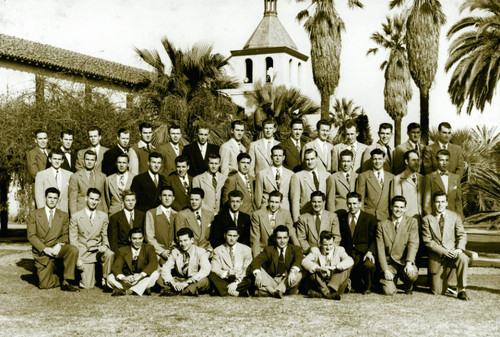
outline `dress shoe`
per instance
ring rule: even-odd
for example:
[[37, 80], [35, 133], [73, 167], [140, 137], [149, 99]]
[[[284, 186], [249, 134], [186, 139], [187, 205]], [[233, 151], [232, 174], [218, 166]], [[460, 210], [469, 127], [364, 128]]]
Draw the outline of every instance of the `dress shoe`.
[[255, 296], [258, 297], [267, 297], [269, 296], [267, 292], [259, 289], [258, 288], [255, 292]]
[[61, 285], [61, 290], [64, 291], [75, 292], [79, 291], [79, 288], [75, 286], [74, 286], [69, 283], [65, 281]]
[[461, 300], [466, 301], [470, 300], [470, 299], [465, 290], [463, 290], [458, 293], [457, 298]]
[[146, 288], [143, 294], [145, 296], [151, 296], [152, 294], [150, 288]]
[[341, 300], [341, 295], [337, 292], [333, 293], [331, 293], [327, 295], [327, 298], [331, 300]]
[[273, 294], [274, 297], [280, 299], [284, 298], [283, 297], [283, 292], [280, 290], [276, 290]]
[[116, 289], [113, 289], [111, 296], [125, 296], [126, 294], [124, 290], [122, 289], [114, 288]]
[[177, 295], [174, 291], [173, 292], [171, 288], [163, 288], [161, 291], [159, 296], [175, 296]]
[[308, 292], [308, 297], [313, 298], [321, 298], [323, 297], [321, 293], [312, 289], [311, 288]]
[[364, 295], [367, 295], [371, 293], [371, 290], [369, 289], [367, 289], [362, 292]]

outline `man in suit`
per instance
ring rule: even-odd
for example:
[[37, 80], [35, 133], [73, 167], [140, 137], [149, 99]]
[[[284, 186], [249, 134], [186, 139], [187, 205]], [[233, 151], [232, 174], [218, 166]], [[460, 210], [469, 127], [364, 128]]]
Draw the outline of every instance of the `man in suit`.
[[190, 165], [188, 173], [190, 176], [195, 177], [205, 172], [209, 169], [209, 165], [210, 155], [217, 154], [220, 160], [219, 151], [220, 151], [219, 146], [212, 144], [208, 143], [210, 131], [208, 124], [203, 123], [198, 126], [197, 135], [197, 140], [185, 146], [183, 150], [182, 154], [188, 158]]
[[173, 189], [169, 186], [162, 187], [160, 196], [161, 204], [156, 208], [150, 210], [146, 213], [145, 226], [146, 241], [154, 247], [161, 265], [166, 262], [171, 252], [175, 245], [174, 228], [174, 223], [177, 212], [171, 208], [171, 206], [175, 198]]
[[238, 287], [243, 280], [247, 269], [252, 260], [252, 253], [249, 247], [238, 242], [239, 233], [237, 227], [233, 226], [227, 228], [225, 235], [225, 243], [215, 248], [211, 264], [211, 272], [208, 277], [216, 292], [220, 296], [241, 296]]
[[187, 157], [182, 155], [174, 159], [175, 163], [176, 171], [170, 174], [166, 179], [166, 184], [173, 187], [175, 199], [172, 205], [173, 209], [178, 212], [189, 206], [189, 191], [191, 190], [192, 182], [192, 177], [188, 175], [189, 163]]
[[379, 148], [375, 148], [371, 152], [372, 169], [368, 171], [361, 173], [358, 177], [356, 186], [356, 190], [362, 197], [363, 210], [366, 212], [376, 216], [379, 221], [387, 219], [389, 216], [389, 199], [391, 182], [394, 177], [392, 173], [384, 170], [385, 156], [385, 152]]
[[361, 173], [362, 156], [364, 152], [368, 146], [364, 144], [357, 141], [359, 133], [357, 125], [355, 121], [350, 121], [346, 123], [345, 130], [345, 138], [344, 143], [339, 143], [333, 147], [332, 160], [332, 172], [339, 171], [341, 170], [341, 153], [345, 150], [349, 150], [352, 154], [352, 171], [357, 174]]
[[93, 151], [96, 155], [96, 159], [94, 169], [96, 173], [102, 173], [102, 162], [105, 152], [109, 149], [100, 144], [101, 138], [101, 129], [97, 126], [93, 126], [88, 129], [88, 134], [90, 145], [90, 147], [82, 150], [78, 151], [77, 156], [76, 169], [77, 171], [81, 170], [85, 168], [85, 153], [89, 150]]
[[268, 246], [275, 244], [271, 241], [275, 238], [272, 235], [275, 228], [282, 225], [288, 227], [291, 239], [294, 245], [298, 245], [298, 242], [292, 220], [288, 210], [281, 209], [280, 205], [282, 201], [283, 195], [278, 191], [272, 191], [269, 195], [269, 201], [266, 207], [255, 211], [252, 215], [250, 237], [253, 258], [254, 257], [261, 253], [267, 245]]
[[284, 153], [285, 157], [283, 165], [288, 169], [294, 172], [302, 171], [302, 162], [301, 155], [304, 144], [301, 140], [302, 135], [304, 130], [304, 121], [300, 118], [296, 118], [292, 120], [290, 126], [291, 130], [290, 137], [279, 145], [284, 149]]
[[165, 288], [161, 291], [160, 296], [166, 296], [185, 295], [196, 296], [208, 292], [210, 287], [208, 276], [211, 270], [211, 265], [209, 259], [209, 253], [204, 249], [195, 245], [193, 231], [189, 228], [180, 228], [176, 233], [177, 241], [178, 245], [172, 251], [167, 261], [161, 268], [161, 276], [165, 284]]
[[222, 187], [227, 177], [219, 172], [221, 158], [219, 153], [210, 153], [208, 156], [208, 170], [193, 178], [192, 187], [195, 188], [201, 188], [205, 191], [205, 196], [202, 207], [216, 214], [219, 212], [221, 205]]
[[162, 164], [162, 155], [158, 152], [151, 152], [149, 155], [148, 165], [149, 169], [145, 172], [138, 175], [133, 178], [130, 189], [136, 193], [137, 199], [136, 209], [146, 212], [151, 209], [157, 207], [160, 203], [160, 192], [162, 187], [166, 185], [166, 181], [161, 174], [159, 174]]
[[376, 143], [366, 148], [367, 149], [363, 152], [361, 168], [361, 172], [365, 172], [373, 169], [373, 162], [371, 156], [371, 152], [375, 149], [379, 149], [383, 151], [385, 160], [383, 164], [383, 169], [388, 172], [392, 172], [393, 158], [393, 151], [389, 144], [392, 136], [393, 130], [392, 124], [388, 123], [381, 123], [379, 127], [378, 135], [379, 139]]
[[281, 208], [288, 211], [290, 208], [289, 196], [290, 182], [291, 178], [294, 173], [283, 166], [284, 154], [284, 150], [280, 145], [276, 145], [271, 149], [272, 166], [263, 169], [257, 173], [255, 184], [255, 204], [257, 209], [259, 209], [267, 204], [269, 197], [269, 193], [275, 190], [280, 191], [283, 196], [282, 201]]
[[251, 219], [249, 214], [240, 211], [244, 196], [242, 192], [238, 190], [233, 190], [228, 193], [228, 207], [223, 208], [214, 218], [210, 231], [210, 242], [212, 247], [217, 247], [225, 242], [224, 234], [226, 233], [227, 228], [233, 226], [237, 228], [239, 233], [238, 242], [239, 242], [250, 247], [250, 237]]
[[[158, 152], [162, 153], [164, 159], [162, 173], [166, 178], [172, 173], [176, 171], [177, 164], [176, 158], [182, 155], [183, 150], [183, 146], [181, 142], [182, 134], [180, 126], [172, 123], [169, 127], [169, 134], [170, 142], [163, 144], [158, 147]], [[183, 157], [187, 160], [188, 159], [184, 156]]]
[[97, 210], [97, 205], [100, 203], [101, 193], [97, 188], [89, 188], [86, 197], [86, 207], [78, 212], [72, 214], [69, 229], [69, 239], [70, 243], [78, 248], [79, 252], [77, 267], [81, 272], [80, 288], [93, 288], [96, 282], [95, 277], [95, 264], [99, 261], [102, 266], [102, 285], [106, 285], [105, 280], [110, 272], [114, 253], [110, 249], [108, 238], [108, 217], [107, 213]]
[[328, 172], [332, 172], [332, 153], [333, 145], [328, 142], [328, 137], [331, 129], [331, 125], [328, 121], [324, 120], [317, 121], [317, 134], [318, 136], [315, 140], [308, 143], [304, 146], [303, 159], [303, 163], [305, 160], [305, 154], [308, 149], [315, 149], [317, 156], [317, 165], [318, 169], [323, 170]]
[[227, 204], [229, 192], [236, 190], [241, 191], [243, 195], [242, 204], [239, 209], [243, 212], [251, 215], [255, 209], [254, 198], [254, 179], [249, 174], [251, 159], [249, 155], [245, 153], [241, 153], [237, 156], [238, 166], [238, 171], [230, 173], [225, 182], [222, 191], [222, 200], [223, 204]]
[[[48, 155], [49, 153], [47, 147], [48, 141], [47, 132], [43, 130], [39, 129], [35, 131], [35, 137], [34, 141], [36, 145], [35, 147], [26, 153], [26, 157], [28, 170], [33, 182], [34, 182], [36, 177], [37, 173], [47, 168], [48, 166]], [[44, 191], [41, 192], [44, 193]]]
[[450, 155], [449, 157], [448, 170], [449, 172], [457, 175], [461, 179], [464, 172], [464, 161], [463, 152], [461, 146], [452, 144], [450, 142], [452, 136], [450, 123], [443, 122], [438, 125], [438, 137], [437, 142], [434, 143], [425, 147], [423, 151], [423, 166], [425, 175], [432, 173], [439, 169], [437, 157], [438, 151], [443, 149], [449, 151]]
[[280, 143], [274, 139], [274, 134], [277, 126], [276, 121], [272, 118], [267, 118], [262, 123], [263, 136], [265, 137], [250, 143], [249, 154], [251, 158], [250, 175], [255, 176], [262, 170], [272, 165], [271, 150], [274, 146]]
[[339, 246], [334, 243], [334, 236], [332, 232], [322, 231], [320, 237], [320, 243], [319, 247], [313, 247], [310, 252], [302, 261], [302, 267], [309, 272], [305, 282], [308, 296], [312, 298], [325, 298], [333, 300], [340, 300], [346, 289], [349, 281], [349, 275], [354, 262], [352, 258], [346, 253], [343, 247]]
[[448, 171], [448, 166], [450, 155], [449, 150], [439, 150], [436, 155], [438, 163], [438, 170], [429, 174], [424, 177], [423, 195], [424, 215], [432, 214], [432, 196], [435, 192], [440, 191], [447, 193], [447, 209], [459, 214], [463, 219], [462, 193], [460, 183], [460, 178], [458, 175]]
[[61, 167], [62, 168], [71, 172], [76, 172], [76, 167], [77, 155], [76, 151], [72, 150], [72, 146], [74, 138], [74, 134], [72, 130], [68, 129], [63, 129], [60, 134], [60, 140], [61, 144], [60, 149], [64, 155], [63, 159], [64, 159], [63, 163]]
[[[404, 155], [407, 151], [415, 150], [419, 157], [422, 158], [422, 152], [425, 146], [425, 145], [421, 143], [421, 126], [417, 123], [413, 122], [408, 125], [407, 129], [408, 141], [404, 143], [399, 145], [395, 148], [393, 162], [393, 174], [397, 175], [403, 172], [406, 168], [405, 160]], [[422, 162], [420, 162], [418, 172], [421, 172]]]
[[290, 202], [292, 217], [295, 224], [298, 221], [300, 214], [310, 212], [312, 208], [310, 201], [311, 192], [320, 191], [326, 194], [326, 181], [329, 175], [326, 171], [317, 168], [317, 152], [313, 149], [306, 149], [304, 155], [303, 165], [305, 169], [294, 174], [290, 181]]
[[68, 214], [68, 191], [69, 181], [72, 174], [71, 172], [61, 168], [63, 161], [63, 153], [58, 149], [54, 149], [49, 155], [49, 161], [51, 165], [49, 168], [38, 172], [35, 181], [35, 195], [36, 207], [40, 208], [44, 207], [46, 203], [45, 198], [45, 192], [48, 187], [56, 187], [59, 191], [59, 199], [57, 204], [57, 208]]
[[248, 269], [250, 273], [247, 277], [254, 279], [254, 284], [257, 289], [256, 295], [260, 297], [270, 296], [282, 298], [284, 294], [288, 294], [292, 295], [297, 294], [299, 285], [302, 278], [301, 269], [301, 264], [303, 259], [303, 255], [300, 248], [289, 243], [290, 236], [288, 226], [280, 225], [275, 228], [273, 233], [274, 237], [274, 245], [265, 247], [263, 251], [257, 256], [253, 260]]
[[349, 150], [343, 150], [338, 156], [340, 160], [339, 171], [329, 176], [326, 182], [327, 187], [326, 190], [326, 196], [327, 200], [326, 207], [329, 212], [337, 212], [338, 215], [347, 211], [346, 195], [355, 190], [357, 175], [352, 168], [353, 162], [353, 153]]
[[123, 191], [130, 189], [133, 179], [135, 175], [128, 171], [129, 163], [129, 158], [126, 153], [122, 153], [116, 158], [116, 162], [117, 172], [107, 177], [106, 179], [104, 192], [106, 203], [108, 207], [108, 212], [110, 216], [118, 212], [124, 208], [122, 195]]
[[339, 216], [341, 239], [340, 245], [344, 248], [347, 254], [353, 258], [354, 264], [350, 277], [353, 289], [364, 294], [370, 293], [376, 270], [376, 258], [377, 254], [376, 247], [376, 239], [377, 219], [372, 215], [361, 211], [361, 195], [356, 192], [351, 192], [347, 194], [347, 203], [349, 212]]
[[232, 171], [238, 170], [238, 163], [237, 158], [240, 153], [247, 153], [246, 147], [242, 144], [242, 139], [245, 133], [245, 127], [244, 123], [240, 120], [236, 120], [231, 123], [231, 132], [232, 138], [226, 142], [220, 147], [221, 162], [221, 173], [227, 175]]
[[129, 159], [129, 167], [138, 167], [138, 159], [136, 154], [133, 150], [129, 148], [130, 136], [130, 130], [125, 128], [120, 128], [117, 133], [117, 144], [104, 153], [102, 164], [102, 171], [107, 177], [119, 171], [116, 165], [116, 161], [119, 155], [123, 154], [127, 154]]
[[417, 151], [412, 149], [408, 151], [404, 154], [404, 158], [406, 169], [398, 175], [394, 177], [391, 187], [391, 198], [397, 195], [404, 196], [407, 202], [406, 211], [406, 215], [415, 217], [420, 222], [421, 217], [423, 212], [422, 208], [423, 182], [424, 178], [419, 172], [421, 166], [420, 162], [420, 158]]
[[[69, 243], [68, 233], [69, 229], [69, 221], [68, 214], [56, 209], [60, 194], [58, 190], [54, 187], [50, 187], [45, 190], [45, 207], [39, 208], [31, 212], [27, 220], [27, 237], [29, 241], [33, 246], [32, 251], [39, 282], [38, 285], [40, 289], [49, 289], [61, 285], [61, 290], [66, 291], [76, 291], [79, 289], [71, 284], [75, 278], [75, 269], [78, 256], [78, 249]], [[55, 260], [62, 260], [64, 268], [63, 281], [60, 285], [59, 276], [54, 273], [55, 265]]]
[[396, 285], [399, 278], [403, 281], [405, 293], [412, 294], [413, 284], [416, 280], [418, 276], [418, 270], [415, 264], [415, 258], [419, 244], [419, 239], [418, 224], [416, 219], [405, 215], [406, 201], [404, 197], [400, 196], [396, 196], [391, 201], [391, 207], [392, 215], [390, 219], [383, 220], [378, 223], [376, 236], [377, 256], [383, 276], [380, 281], [382, 285], [382, 290], [385, 295], [394, 295], [397, 291]]
[[341, 239], [339, 227], [339, 223], [337, 215], [324, 209], [325, 203], [325, 194], [319, 190], [311, 193], [310, 198], [312, 207], [311, 211], [300, 215], [297, 225], [297, 236], [300, 246], [305, 253], [309, 252], [311, 247], [318, 247], [320, 244], [320, 233], [324, 231], [333, 233], [335, 240], [335, 244], [339, 244]]
[[432, 279], [431, 288], [433, 294], [445, 294], [448, 287], [448, 281], [452, 271], [456, 270], [458, 285], [458, 291], [457, 298], [461, 300], [468, 300], [469, 298], [465, 290], [467, 284], [467, 280], [469, 257], [464, 253], [467, 241], [467, 236], [460, 216], [454, 212], [447, 210], [447, 194], [441, 191], [437, 191], [433, 196], [434, 206], [434, 212], [424, 217], [422, 225], [422, 240], [429, 250], [429, 271]]
[[205, 195], [203, 190], [199, 188], [193, 188], [189, 194], [190, 207], [179, 212], [175, 218], [174, 225], [174, 230], [175, 232], [184, 227], [190, 228], [193, 232], [195, 245], [212, 252], [213, 248], [210, 244], [210, 226], [214, 218], [213, 212], [201, 209], [202, 201]]
[[[69, 182], [68, 192], [69, 200], [69, 208], [71, 215], [72, 215], [86, 207], [87, 192], [89, 188], [94, 188], [98, 189], [101, 195], [104, 194], [106, 176], [95, 168], [97, 157], [96, 153], [91, 150], [87, 150], [84, 155], [84, 168], [71, 175]], [[107, 212], [107, 205], [105, 200], [101, 200], [97, 207], [99, 211]]]
[[124, 209], [112, 215], [109, 220], [108, 233], [108, 238], [111, 250], [116, 254], [121, 247], [129, 246], [129, 231], [133, 228], [138, 228], [142, 231], [144, 231], [145, 213], [134, 209], [136, 204], [136, 196], [134, 192], [130, 190], [123, 190], [123, 199]]
[[144, 243], [144, 236], [142, 231], [139, 227], [135, 227], [129, 230], [129, 236], [130, 244], [119, 249], [116, 254], [111, 273], [109, 274], [107, 282], [108, 286], [113, 289], [112, 296], [121, 296], [135, 294], [140, 296], [145, 295], [152, 295], [150, 290], [155, 284], [159, 276], [158, 267], [158, 261], [154, 249], [151, 245]]
[[138, 161], [137, 163], [131, 163], [130, 168], [130, 172], [136, 175], [144, 173], [149, 170], [149, 154], [156, 151], [156, 147], [151, 143], [153, 135], [153, 127], [150, 123], [146, 122], [142, 122], [139, 126], [139, 130], [140, 140], [137, 144], [133, 145], [131, 148], [135, 153], [137, 157]]

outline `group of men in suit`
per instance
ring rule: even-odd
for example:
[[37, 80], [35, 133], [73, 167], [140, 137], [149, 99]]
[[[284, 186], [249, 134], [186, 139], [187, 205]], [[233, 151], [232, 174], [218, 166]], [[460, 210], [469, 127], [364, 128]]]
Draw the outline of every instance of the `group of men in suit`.
[[[195, 295], [210, 290], [210, 282], [220, 295], [246, 295], [251, 288], [258, 295], [280, 296], [298, 291], [304, 270], [303, 290], [313, 297], [339, 299], [346, 288], [369, 293], [377, 282], [377, 269], [381, 274], [380, 283], [385, 294], [395, 294], [398, 277], [404, 282], [404, 291], [411, 293], [416, 274], [415, 257], [421, 238], [430, 251], [432, 286], [438, 293], [445, 291], [449, 269], [455, 266], [464, 277], [459, 286], [459, 297], [465, 299], [466, 257], [463, 253], [466, 238], [461, 223], [462, 213], [460, 181], [464, 166], [461, 148], [450, 143], [451, 127], [448, 123], [440, 123], [437, 142], [427, 147], [420, 143], [420, 125], [412, 122], [408, 127], [409, 140], [392, 151], [389, 144], [392, 134], [392, 124], [380, 124], [378, 141], [370, 146], [357, 142], [358, 131], [355, 123], [346, 123], [344, 142], [333, 146], [329, 141], [331, 123], [322, 119], [317, 124], [317, 139], [305, 144], [302, 140], [304, 121], [296, 118], [290, 124], [290, 138], [280, 143], [274, 137], [277, 125], [272, 118], [262, 122], [262, 138], [251, 143], [248, 149], [243, 143], [245, 124], [239, 120], [231, 123], [231, 139], [220, 147], [209, 143], [210, 128], [202, 123], [197, 128], [197, 141], [184, 145], [180, 126], [170, 125], [168, 143], [152, 145], [152, 124], [142, 123], [139, 127], [140, 142], [130, 147], [130, 130], [121, 128], [117, 133], [117, 144], [109, 150], [100, 144], [101, 130], [95, 126], [88, 130], [90, 146], [75, 153], [70, 149], [74, 134], [68, 130], [61, 131], [61, 147], [48, 152], [46, 131], [38, 130], [35, 135], [36, 148], [27, 153], [28, 169], [34, 180], [34, 191], [37, 209], [29, 219], [29, 238], [33, 244], [37, 265], [41, 289], [58, 285], [53, 279], [54, 259], [75, 260], [68, 247], [62, 254], [61, 246], [75, 247], [78, 251], [75, 266], [79, 271], [80, 288], [91, 288], [96, 282], [95, 262], [102, 263], [102, 284], [113, 288], [115, 296], [129, 293], [148, 294], [151, 286], [158, 282], [165, 296], [184, 294]], [[70, 281], [75, 275], [66, 274], [62, 284], [64, 290], [76, 290]], [[451, 228], [460, 228], [457, 247], [451, 247]], [[52, 212], [56, 207], [59, 220], [72, 219], [52, 228]], [[46, 238], [47, 227], [59, 231], [58, 239]], [[233, 262], [235, 251], [242, 253], [243, 261]], [[435, 255], [442, 258], [444, 268], [437, 268]], [[446, 211], [438, 211], [444, 203]], [[156, 265], [151, 257], [154, 250]]]

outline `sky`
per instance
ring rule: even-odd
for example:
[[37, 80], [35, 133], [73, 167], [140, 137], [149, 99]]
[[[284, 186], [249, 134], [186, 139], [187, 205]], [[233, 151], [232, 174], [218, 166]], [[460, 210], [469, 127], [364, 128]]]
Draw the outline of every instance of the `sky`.
[[[198, 42], [212, 43], [216, 52], [229, 56], [231, 50], [237, 50], [242, 48], [262, 18], [264, 0], [73, 0], [0, 0], [0, 32], [6, 34], [71, 50], [136, 67], [147, 68], [134, 52], [133, 47], [161, 49], [160, 41], [165, 35], [179, 47], [186, 48]], [[381, 24], [389, 13], [388, 0], [364, 0], [365, 9], [347, 9], [346, 0], [336, 0], [338, 11], [345, 23], [346, 29], [342, 37], [341, 72], [340, 82], [333, 98], [352, 98], [356, 105], [362, 106], [369, 117], [373, 136], [379, 123], [392, 121], [383, 108], [383, 96], [384, 78], [379, 66], [387, 55], [381, 51], [376, 55], [366, 56], [366, 51], [376, 45], [369, 40], [372, 33], [381, 30]], [[445, 34], [458, 19], [461, 0], [441, 0], [448, 23], [442, 28], [438, 72], [430, 94], [430, 126], [436, 126], [439, 122], [447, 120], [456, 128], [474, 125], [500, 125], [500, 95], [498, 91], [491, 105], [487, 105], [484, 113], [474, 112], [471, 116], [457, 115], [455, 107], [451, 104], [447, 90], [451, 74], [444, 71], [449, 43]], [[280, 0], [277, 5], [279, 18], [302, 53], [310, 55], [309, 39], [302, 26], [294, 19], [297, 13], [308, 6], [308, 1]], [[419, 91], [413, 84], [413, 97], [410, 102], [408, 115], [403, 119], [403, 129], [408, 123], [419, 120]], [[319, 103], [319, 96], [313, 82], [309, 59], [303, 72], [305, 80], [303, 91]]]

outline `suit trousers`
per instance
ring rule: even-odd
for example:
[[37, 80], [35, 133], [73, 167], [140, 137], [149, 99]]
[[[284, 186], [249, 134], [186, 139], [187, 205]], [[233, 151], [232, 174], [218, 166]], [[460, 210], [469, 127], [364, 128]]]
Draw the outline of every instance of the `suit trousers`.
[[228, 287], [231, 283], [229, 282], [225, 279], [223, 279], [218, 275], [212, 272], [211, 272], [208, 277], [215, 290], [219, 296], [225, 296], [229, 295], [233, 296], [237, 296], [239, 295], [238, 291], [238, 287], [237, 286], [236, 293], [229, 293], [228, 291]]
[[456, 271], [458, 290], [463, 290], [467, 285], [467, 278], [469, 259], [467, 255], [462, 252], [458, 255], [456, 259], [452, 259], [445, 257], [442, 260], [441, 268], [435, 273], [431, 274], [431, 281], [432, 279], [431, 288], [433, 294], [445, 294], [447, 290], [450, 277], [454, 276], [454, 271]]
[[302, 275], [299, 271], [297, 281], [293, 284], [289, 284], [289, 272], [286, 272], [284, 276], [280, 276], [274, 277], [270, 276], [265, 269], [261, 268], [262, 282], [262, 287], [258, 288], [262, 292], [270, 294], [276, 291], [281, 291], [288, 294], [297, 294], [299, 285], [302, 278]]
[[[188, 295], [192, 296], [198, 294], [203, 294], [208, 292], [210, 288], [210, 283], [208, 277], [203, 277], [203, 278], [196, 282], [188, 285], [187, 287], [180, 292], [176, 292], [174, 288], [169, 285], [165, 286], [170, 288], [171, 290], [172, 291], [177, 293], [181, 295]], [[177, 277], [174, 278], [176, 282], [182, 282], [187, 281], [187, 278]]]
[[[89, 288], [93, 288], [96, 282], [95, 277], [95, 263], [84, 263], [82, 266], [81, 278], [80, 283], [80, 287], [85, 289]], [[111, 272], [111, 268], [113, 263], [114, 254], [112, 250], [107, 249], [104, 253], [97, 253], [97, 260], [102, 266], [102, 276], [105, 280]]]
[[327, 296], [328, 294], [337, 292], [341, 284], [345, 282], [349, 277], [351, 270], [351, 268], [343, 271], [336, 271], [328, 278], [323, 277], [320, 273], [311, 274], [309, 280], [308, 285], [308, 289], [318, 290], [323, 296]]
[[49, 257], [46, 265], [43, 264], [35, 260], [35, 265], [39, 282], [39, 288], [44, 289], [52, 288], [57, 286], [60, 284], [59, 280], [59, 276], [55, 274], [55, 264], [56, 260], [62, 260], [63, 266], [63, 280], [74, 280], [75, 276], [75, 268], [79, 253], [77, 248], [70, 244], [66, 244], [61, 247], [61, 249], [55, 258]]
[[130, 289], [132, 291], [137, 295], [141, 296], [147, 288], [151, 288], [155, 285], [157, 280], [159, 276], [159, 271], [155, 271], [149, 276], [144, 278], [136, 284], [132, 286], [117, 279], [113, 274], [109, 274], [107, 280], [108, 287], [113, 288], [124, 290]]
[[404, 270], [404, 266], [394, 263], [390, 263], [388, 266], [388, 270], [395, 275], [392, 281], [385, 280], [383, 276], [380, 281], [382, 286], [382, 290], [385, 295], [393, 295], [397, 293], [397, 288], [396, 286], [398, 278], [402, 280], [404, 284], [404, 291], [411, 291], [413, 287], [413, 283], [417, 280], [418, 276], [418, 271], [415, 276], [411, 276], [407, 274]]
[[350, 277], [352, 284], [353, 289], [357, 291], [362, 292], [366, 290], [371, 290], [373, 281], [375, 275], [376, 267], [374, 263], [367, 259], [363, 261], [364, 255], [357, 252], [353, 252], [354, 265], [351, 272]]

